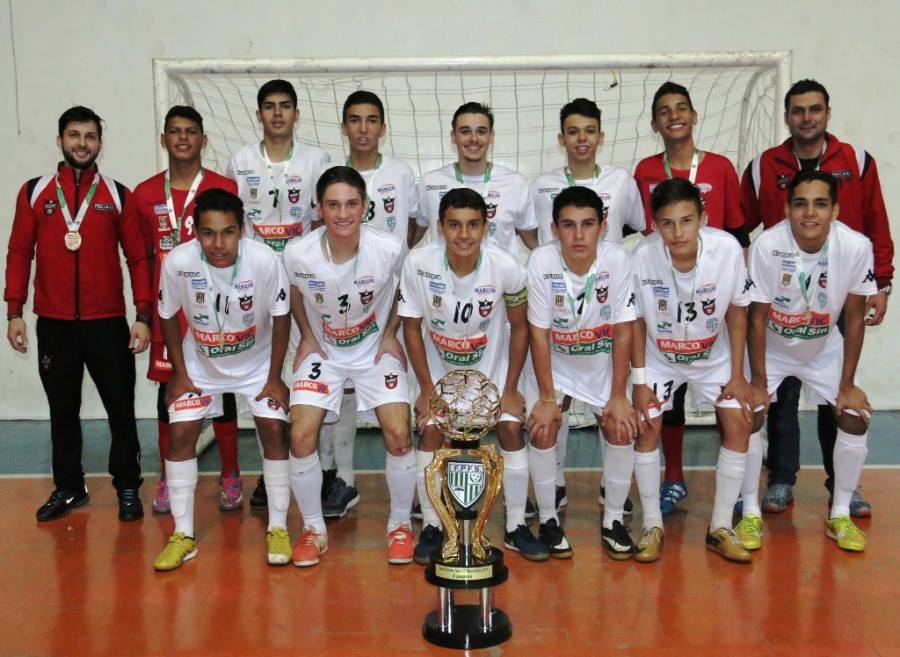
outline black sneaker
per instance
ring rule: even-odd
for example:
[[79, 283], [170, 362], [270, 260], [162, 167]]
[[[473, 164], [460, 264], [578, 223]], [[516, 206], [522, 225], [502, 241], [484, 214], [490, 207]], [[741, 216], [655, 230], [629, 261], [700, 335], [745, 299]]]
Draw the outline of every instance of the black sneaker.
[[556, 519], [552, 518], [539, 526], [539, 539], [547, 549], [551, 557], [560, 559], [571, 558], [573, 551], [562, 529], [559, 525]]
[[545, 545], [533, 535], [529, 528], [523, 524], [519, 524], [514, 532], [506, 532], [504, 540], [504, 544], [507, 548], [518, 552], [526, 559], [532, 561], [546, 561], [549, 557], [549, 551]]
[[75, 491], [57, 488], [50, 496], [46, 503], [39, 508], [36, 513], [37, 520], [42, 522], [55, 520], [64, 517], [69, 514], [71, 509], [83, 506], [89, 502], [89, 495], [85, 487]]
[[607, 553], [609, 557], [615, 560], [627, 560], [632, 558], [636, 551], [635, 546], [626, 527], [620, 521], [615, 520], [611, 529], [602, 528], [601, 533], [601, 537], [606, 548]]
[[421, 509], [421, 505], [417, 502], [412, 505], [411, 512], [411, 518], [418, 520], [423, 520], [423, 514]]
[[566, 505], [568, 504], [566, 486], [556, 486], [556, 510], [559, 511], [563, 508], [568, 506]]
[[261, 474], [258, 479], [257, 484], [250, 498], [249, 504], [252, 509], [262, 509], [268, 507], [267, 492], [265, 486], [264, 478]]
[[530, 520], [536, 517], [537, 513], [536, 509], [536, 505], [529, 499], [527, 499], [525, 508], [524, 517], [526, 520]]
[[424, 565], [429, 564], [431, 554], [442, 546], [444, 539], [443, 531], [439, 528], [432, 525], [426, 525], [420, 534], [419, 541], [414, 550], [414, 561], [419, 564]]
[[133, 521], [142, 518], [144, 514], [141, 500], [137, 489], [123, 489], [118, 491], [118, 517], [120, 521]]
[[356, 505], [360, 498], [357, 489], [352, 486], [348, 486], [342, 477], [336, 477], [330, 487], [328, 497], [323, 501], [322, 510], [324, 518], [341, 518], [345, 516], [349, 509]]
[[330, 469], [328, 470], [323, 470], [323, 479], [321, 493], [321, 498], [324, 503], [328, 497], [332, 487], [337, 477], [337, 469]]
[[[629, 496], [625, 502], [623, 509], [623, 514], [626, 516], [631, 516], [633, 513], [633, 504]], [[605, 487], [601, 484], [600, 491], [598, 502], [600, 506], [605, 506]]]

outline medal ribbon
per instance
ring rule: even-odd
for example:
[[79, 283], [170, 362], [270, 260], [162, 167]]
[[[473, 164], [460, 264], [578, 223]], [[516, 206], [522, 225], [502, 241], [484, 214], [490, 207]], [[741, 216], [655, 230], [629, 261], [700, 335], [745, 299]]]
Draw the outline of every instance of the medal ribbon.
[[170, 172], [167, 170], [165, 174], [165, 191], [169, 222], [173, 232], [174, 243], [177, 245], [181, 242], [181, 228], [183, 220], [188, 208], [195, 197], [204, 175], [204, 169], [201, 167], [194, 179], [189, 189], [180, 215], [176, 216], [171, 190]]
[[60, 209], [68, 228], [70, 232], [78, 232], [79, 228], [83, 221], [100, 180], [100, 173], [95, 173], [93, 180], [87, 194], [79, 207], [74, 220], [68, 208], [62, 188], [59, 181], [59, 174], [55, 178], [56, 195], [60, 204]]
[[[491, 163], [487, 163], [483, 178], [481, 194], [486, 203], [490, 189], [490, 184], [493, 166]], [[464, 178], [457, 161], [454, 165], [454, 171], [457, 182], [465, 186]]]
[[[367, 216], [373, 197], [375, 177], [382, 164], [382, 155], [379, 153], [376, 158], [375, 164], [370, 177], [362, 176], [366, 185], [366, 214]], [[352, 164], [351, 158], [349, 156], [346, 160], [346, 166], [355, 169]]]
[[587, 312], [590, 301], [590, 296], [594, 287], [599, 263], [596, 257], [590, 268], [588, 276], [585, 283], [582, 310], [580, 315], [577, 313], [574, 281], [572, 279], [573, 274], [568, 268], [560, 250], [560, 260], [562, 264], [562, 274], [565, 287], [566, 297], [568, 301], [573, 318], [573, 322], [576, 333], [576, 341], [580, 345], [580, 329]]
[[[445, 249], [443, 261], [444, 278], [446, 279], [450, 294], [457, 302], [461, 304], [460, 309], [467, 304], [472, 304], [474, 307], [474, 294], [475, 282], [467, 298], [464, 303], [456, 293], [456, 275], [451, 268], [447, 254]], [[482, 261], [482, 251], [479, 252], [474, 273], [476, 277], [472, 279], [477, 283], [477, 274], [480, 268]], [[464, 338], [467, 342], [469, 335], [468, 328], [468, 322], [466, 322], [466, 329]]]
[[[568, 166], [564, 167], [564, 173], [569, 187], [577, 186], [576, 180], [573, 175]], [[595, 164], [592, 182], [590, 186], [596, 192], [595, 188], [600, 176], [601, 170], [600, 166]]]
[[[670, 271], [673, 286], [679, 306], [679, 313], [676, 314], [676, 319], [681, 315], [680, 308], [688, 303], [693, 303], [696, 291], [696, 283], [701, 261], [702, 249], [702, 239], [698, 234], [698, 248], [696, 260], [693, 270], [689, 299], [685, 301], [682, 299], [677, 282], [678, 278], [667, 247], [663, 243], [663, 249], [670, 265]], [[683, 339], [687, 340], [688, 327], [689, 323], [684, 317], [683, 326]]]
[[[806, 307], [804, 319], [807, 324], [811, 317], [812, 295], [812, 282], [813, 278], [816, 274], [816, 270], [811, 271], [808, 275], [803, 270], [803, 263], [802, 252], [791, 234], [793, 246], [796, 250], [798, 255], [796, 263], [798, 273], [797, 273], [801, 294]], [[828, 249], [829, 241], [827, 238], [819, 254], [817, 265], [819, 268], [818, 273], [825, 272], [827, 277], [829, 262]]]
[[266, 153], [264, 141], [260, 141], [260, 153], [266, 167], [270, 183], [270, 189], [269, 193], [273, 195], [273, 208], [278, 208], [279, 219], [279, 223], [284, 223], [282, 220], [282, 208], [279, 208], [279, 200], [283, 190], [286, 192], [288, 174], [293, 158], [295, 150], [293, 141], [282, 173], [281, 185], [276, 186], [273, 171], [273, 164]]
[[[328, 238], [327, 229], [322, 232], [321, 245], [327, 259], [332, 264], [333, 268], [338, 266], [334, 261], [333, 256]], [[359, 258], [362, 248], [362, 232], [361, 230], [357, 249], [353, 261], [353, 278], [355, 279], [357, 273]], [[343, 313], [344, 317], [344, 327], [346, 330], [348, 323], [349, 309], [348, 307], [348, 312]]]
[[[699, 165], [700, 150], [695, 149], [693, 153], [688, 180], [693, 184], [695, 184]], [[666, 175], [670, 180], [673, 176], [668, 159], [668, 154], [664, 152], [663, 163]]]

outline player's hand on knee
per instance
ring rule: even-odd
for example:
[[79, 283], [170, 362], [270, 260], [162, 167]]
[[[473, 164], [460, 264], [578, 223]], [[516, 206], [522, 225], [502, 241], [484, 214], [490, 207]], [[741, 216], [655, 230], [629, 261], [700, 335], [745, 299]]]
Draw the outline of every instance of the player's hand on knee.
[[266, 398], [270, 399], [277, 403], [284, 411], [288, 410], [290, 405], [289, 401], [290, 395], [288, 388], [280, 378], [280, 376], [267, 381], [264, 387], [256, 398], [256, 401], [261, 401]]
[[867, 427], [870, 423], [872, 408], [864, 391], [856, 385], [842, 386], [839, 390], [836, 401], [835, 406], [836, 413], [839, 418], [848, 411], [851, 411], [858, 416]]
[[768, 412], [771, 401], [771, 397], [768, 392], [766, 383], [761, 381], [755, 381], [751, 380], [750, 385], [750, 400], [753, 413], [761, 413], [765, 416]]
[[175, 371], [167, 385], [165, 402], [167, 406], [171, 406], [176, 401], [183, 396], [190, 393], [201, 395], [202, 391], [197, 387], [193, 383], [186, 373], [182, 373]]
[[325, 361], [327, 358], [326, 354], [315, 338], [311, 337], [306, 337], [301, 339], [296, 352], [293, 364], [292, 371], [296, 372], [305, 359], [312, 354], [317, 354]]
[[25, 322], [21, 317], [15, 317], [9, 320], [7, 335], [8, 340], [13, 349], [21, 353], [26, 353], [28, 348], [27, 329]]
[[633, 406], [625, 396], [611, 398], [604, 409], [603, 416], [604, 429], [611, 443], [619, 445], [626, 445], [634, 439], [638, 432], [638, 423], [636, 414]]
[[419, 432], [423, 433], [432, 416], [430, 405], [431, 390], [427, 391], [421, 390], [414, 403], [414, 414], [416, 427]]
[[373, 362], [377, 365], [380, 361], [383, 355], [389, 354], [395, 357], [401, 364], [405, 371], [407, 368], [406, 356], [402, 345], [396, 336], [385, 334], [380, 343]]
[[517, 390], [514, 389], [503, 393], [500, 402], [500, 414], [506, 413], [524, 421], [525, 413], [525, 403], [523, 395]]
[[554, 400], [546, 399], [542, 399], [537, 402], [532, 409], [527, 422], [527, 429], [534, 442], [540, 445], [552, 440], [557, 435], [561, 422], [561, 411], [560, 407]]
[[748, 423], [752, 423], [753, 417], [752, 395], [749, 385], [743, 375], [732, 377], [732, 378], [722, 389], [720, 395], [716, 398], [716, 403], [726, 400], [733, 399], [739, 403], [743, 419]]
[[653, 410], [657, 411], [661, 408], [661, 404], [651, 388], [645, 384], [637, 384], [633, 386], [632, 395], [633, 405], [635, 409], [638, 426], [640, 432], [646, 431], [653, 419], [651, 412]]

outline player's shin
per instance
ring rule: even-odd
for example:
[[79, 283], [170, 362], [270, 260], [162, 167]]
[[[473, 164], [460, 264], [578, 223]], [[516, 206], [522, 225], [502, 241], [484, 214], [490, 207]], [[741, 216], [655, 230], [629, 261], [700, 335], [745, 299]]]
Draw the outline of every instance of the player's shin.
[[759, 504], [759, 485], [763, 456], [762, 449], [761, 432], [751, 433], [748, 446], [746, 471], [741, 489], [741, 497], [743, 504], [743, 509], [742, 513], [744, 517], [751, 516], [761, 517], [761, 510]]
[[268, 530], [287, 527], [287, 515], [290, 501], [291, 489], [291, 479], [290, 460], [277, 460], [263, 459], [262, 467], [267, 495], [268, 509]]
[[542, 524], [551, 519], [558, 519], [555, 504], [556, 472], [556, 462], [555, 445], [545, 449], [539, 448], [532, 444], [528, 445], [528, 460], [539, 516], [539, 520]]
[[605, 444], [604, 479], [606, 483], [605, 496], [605, 504], [603, 516], [603, 526], [610, 529], [615, 521], [623, 522], [624, 506], [629, 492], [631, 479], [634, 468], [634, 446], [632, 442], [626, 445]]
[[411, 508], [416, 488], [416, 470], [417, 459], [412, 449], [405, 453], [397, 455], [386, 453], [386, 477], [390, 501], [390, 514], [388, 522], [388, 532], [402, 525], [409, 525]]
[[834, 453], [834, 462], [835, 480], [833, 500], [830, 517], [835, 518], [842, 516], [849, 516], [849, 508], [852, 495], [858, 484], [867, 453], [867, 432], [857, 435], [848, 433], [838, 427]]
[[654, 527], [663, 527], [662, 515], [660, 505], [659, 490], [661, 481], [660, 472], [660, 454], [658, 448], [648, 452], [634, 451], [634, 472], [641, 501], [644, 529], [650, 529]]
[[321, 489], [323, 476], [318, 454], [315, 450], [313, 453], [303, 457], [295, 457], [292, 453], [289, 458], [290, 484], [292, 489], [303, 519], [303, 525], [323, 534], [327, 532], [322, 512]]
[[180, 532], [189, 537], [194, 537], [194, 501], [196, 488], [198, 480], [198, 463], [197, 458], [175, 462], [166, 460], [167, 479], [169, 488], [171, 511], [175, 524], [175, 531]]
[[722, 446], [719, 450], [716, 473], [716, 486], [713, 510], [710, 526], [710, 531], [722, 528], [731, 529], [733, 509], [741, 490], [747, 465], [747, 454], [730, 450]]
[[529, 472], [528, 453], [524, 447], [514, 451], [508, 451], [501, 448], [500, 453], [503, 459], [503, 485], [506, 510], [506, 532], [514, 532], [519, 525], [525, 525], [525, 511], [527, 499], [527, 493]]

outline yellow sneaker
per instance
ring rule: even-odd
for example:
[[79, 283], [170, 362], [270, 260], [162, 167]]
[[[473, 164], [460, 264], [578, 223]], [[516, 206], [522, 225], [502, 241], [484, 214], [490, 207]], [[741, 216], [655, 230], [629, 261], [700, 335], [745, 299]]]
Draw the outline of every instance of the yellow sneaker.
[[154, 561], [154, 568], [158, 571], [170, 571], [179, 568], [184, 562], [193, 558], [197, 555], [198, 550], [194, 539], [186, 536], [183, 532], [175, 532], [170, 538], [167, 544]]
[[739, 563], [749, 563], [752, 559], [752, 555], [742, 544], [740, 540], [731, 528], [719, 528], [714, 531], [708, 533], [706, 537], [706, 545], [707, 549], [716, 552], [728, 560]]
[[274, 527], [266, 533], [267, 557], [268, 564], [273, 565], [284, 565], [290, 562], [292, 554], [292, 547], [290, 541], [290, 536], [286, 528], [278, 527]]
[[762, 546], [763, 522], [760, 516], [750, 515], [743, 517], [739, 523], [734, 528], [734, 532], [737, 536], [745, 549], [751, 551], [760, 549]]
[[845, 515], [832, 519], [826, 519], [825, 526], [825, 532], [826, 536], [836, 541], [840, 548], [848, 551], [859, 552], [865, 551], [866, 541], [865, 533], [860, 530], [853, 522], [849, 516]]
[[643, 563], [653, 562], [659, 559], [664, 543], [664, 532], [662, 528], [658, 527], [648, 528], [644, 530], [636, 546], [637, 551], [633, 558], [636, 561]]

